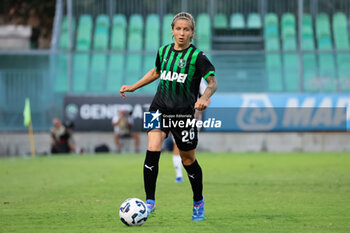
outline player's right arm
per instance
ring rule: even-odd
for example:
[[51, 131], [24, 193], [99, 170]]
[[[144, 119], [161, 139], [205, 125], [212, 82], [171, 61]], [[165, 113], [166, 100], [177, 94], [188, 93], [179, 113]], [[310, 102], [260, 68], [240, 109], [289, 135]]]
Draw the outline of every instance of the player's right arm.
[[154, 68], [148, 72], [145, 76], [134, 84], [129, 86], [130, 85], [123, 85], [120, 90], [120, 93], [123, 98], [125, 98], [126, 97], [125, 92], [132, 92], [154, 81], [160, 77], [160, 73], [155, 70], [157, 69]]

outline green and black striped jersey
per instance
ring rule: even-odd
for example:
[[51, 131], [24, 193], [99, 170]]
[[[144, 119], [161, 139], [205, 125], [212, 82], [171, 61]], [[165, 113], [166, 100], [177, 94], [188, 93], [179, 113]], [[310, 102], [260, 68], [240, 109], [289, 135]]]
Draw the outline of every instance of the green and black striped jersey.
[[194, 105], [197, 100], [201, 78], [207, 79], [206, 78], [211, 75], [215, 75], [215, 68], [204, 54], [192, 44], [186, 49], [182, 50], [174, 50], [174, 44], [175, 43], [163, 46], [158, 50], [155, 66], [156, 71], [160, 73], [160, 80], [156, 94], [150, 108], [151, 110], [159, 109], [162, 111], [174, 113], [194, 113]]

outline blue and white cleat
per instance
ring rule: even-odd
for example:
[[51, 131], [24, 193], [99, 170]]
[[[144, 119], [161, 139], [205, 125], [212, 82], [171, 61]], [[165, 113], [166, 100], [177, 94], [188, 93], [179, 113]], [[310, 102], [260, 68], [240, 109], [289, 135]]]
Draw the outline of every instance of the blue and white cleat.
[[204, 220], [204, 203], [205, 201], [203, 196], [203, 199], [200, 201], [195, 202], [194, 200], [193, 205], [193, 209], [192, 220], [195, 221], [200, 221]]
[[176, 177], [175, 182], [176, 183], [183, 183], [184, 181], [183, 182], [183, 177]]
[[147, 212], [147, 216], [148, 216], [153, 212], [155, 211], [155, 200], [147, 199], [146, 202]]

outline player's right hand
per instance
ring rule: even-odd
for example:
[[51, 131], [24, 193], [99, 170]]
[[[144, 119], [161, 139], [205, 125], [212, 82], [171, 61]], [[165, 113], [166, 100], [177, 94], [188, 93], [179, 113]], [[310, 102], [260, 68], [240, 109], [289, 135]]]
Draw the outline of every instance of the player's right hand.
[[131, 87], [133, 86], [123, 85], [120, 90], [120, 93], [123, 98], [126, 98], [125, 92], [132, 92], [135, 90]]

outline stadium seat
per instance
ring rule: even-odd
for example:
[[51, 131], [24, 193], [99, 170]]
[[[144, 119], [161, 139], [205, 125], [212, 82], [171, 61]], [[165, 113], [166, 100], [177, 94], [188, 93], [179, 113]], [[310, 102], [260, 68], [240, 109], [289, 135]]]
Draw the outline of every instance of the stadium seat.
[[224, 29], [228, 28], [228, 20], [226, 15], [222, 13], [219, 13], [214, 16], [214, 28], [217, 29]]
[[275, 22], [274, 19], [275, 19], [274, 14], [268, 14], [265, 18], [265, 31], [264, 35], [265, 43], [265, 50], [272, 51], [276, 51], [280, 49], [279, 35], [278, 26], [278, 22]]
[[282, 16], [281, 23], [282, 21], [282, 26], [287, 27], [289, 26], [295, 28], [296, 24], [295, 16], [291, 13], [284, 13]]
[[[54, 87], [54, 91], [58, 93], [63, 93], [67, 92], [69, 88], [68, 87], [68, 55], [64, 54], [58, 54], [56, 57], [56, 67]], [[68, 24], [69, 24], [67, 16], [64, 16], [61, 25], [61, 29], [59, 45], [59, 49], [62, 50], [68, 50], [69, 48], [69, 29]], [[73, 16], [72, 21], [72, 30], [74, 36], [75, 26], [75, 20]]]
[[330, 30], [330, 26], [329, 19], [328, 15], [324, 13], [321, 13], [317, 15], [316, 22], [316, 34], [318, 45], [318, 49], [323, 50], [329, 50], [333, 49], [331, 35]]
[[282, 29], [281, 31], [282, 37], [286, 37], [290, 36], [295, 37], [296, 35], [296, 30], [295, 19], [294, 15], [287, 13], [289, 14], [284, 14], [282, 17], [282, 23], [281, 25]]
[[264, 24], [265, 28], [269, 26], [274, 26], [278, 27], [278, 18], [276, 14], [274, 13], [267, 13], [269, 14], [265, 15]]
[[119, 90], [124, 81], [125, 57], [125, 55], [121, 53], [115, 53], [126, 50], [126, 39], [127, 21], [125, 15], [121, 14], [116, 14], [113, 18], [112, 28], [111, 47], [111, 53], [109, 57], [107, 73], [106, 90], [109, 93], [118, 93]]
[[230, 28], [233, 29], [244, 29], [245, 27], [245, 21], [243, 15], [240, 13], [233, 13], [230, 18]]
[[[159, 39], [160, 31], [160, 21], [158, 15], [152, 15], [154, 14], [147, 16], [146, 27], [146, 40], [145, 49], [154, 52], [150, 55], [145, 55], [143, 56], [144, 60], [143, 73], [146, 73], [152, 69], [155, 65], [155, 55], [154, 55], [158, 50], [160, 46], [160, 37]], [[140, 91], [144, 94], [151, 93], [155, 93], [156, 89], [156, 85], [157, 81], [147, 85], [141, 88]], [[165, 22], [169, 24], [167, 24], [168, 29], [172, 29], [171, 28], [172, 15], [167, 15], [168, 21], [171, 20], [170, 22]], [[171, 39], [171, 30], [168, 30], [169, 35], [167, 37]], [[164, 21], [163, 24], [165, 23]], [[163, 33], [164, 35], [164, 30]]]
[[285, 90], [289, 92], [298, 92], [299, 90], [299, 79], [300, 81], [299, 74], [299, 59], [297, 54], [295, 53], [284, 53], [283, 57], [284, 61], [284, 74], [285, 86]]
[[250, 13], [248, 16], [247, 24], [247, 28], [250, 29], [260, 29], [262, 26], [261, 18], [259, 14], [257, 13]]
[[[322, 51], [323, 50], [329, 50], [333, 49], [330, 30], [330, 26], [329, 19], [328, 15], [324, 13], [317, 14], [316, 25], [316, 32], [318, 44], [318, 49]], [[320, 53], [318, 59], [319, 57], [319, 75], [322, 79], [326, 80], [330, 80], [330, 82], [324, 84], [324, 90], [336, 90], [336, 86], [332, 80], [335, 79], [335, 67], [333, 55], [332, 53]]]
[[[143, 71], [144, 75], [146, 73], [155, 67], [155, 59], [156, 59], [154, 54], [148, 55], [148, 54], [144, 56], [144, 62]], [[157, 86], [158, 86], [159, 80], [158, 78], [157, 80], [145, 86], [140, 89], [140, 92], [142, 92], [142, 94], [155, 94]]]
[[[319, 75], [321, 79], [326, 80], [323, 83], [323, 90], [328, 91], [334, 91], [337, 89], [336, 80], [336, 74], [334, 57], [332, 52], [327, 52], [323, 53], [320, 53], [318, 59], [319, 57]], [[322, 50], [322, 47], [318, 49]]]
[[[69, 48], [69, 32], [68, 21], [68, 17], [66, 16], [64, 16], [61, 25], [61, 29], [59, 45], [59, 49], [64, 50], [68, 50]], [[72, 21], [72, 35], [74, 35], [75, 27], [75, 20], [73, 16]]]
[[268, 90], [272, 92], [278, 92], [283, 91], [282, 72], [281, 58], [280, 54], [267, 54], [266, 57], [266, 66], [268, 78]]
[[107, 62], [107, 53], [96, 53], [96, 51], [108, 51], [109, 29], [109, 17], [106, 15], [99, 15], [96, 19], [95, 27], [94, 40], [94, 49], [95, 51], [92, 56], [91, 61], [91, 69], [89, 83], [89, 92], [100, 93], [104, 91], [104, 87], [106, 74]]
[[[325, 52], [318, 55], [319, 65], [319, 75], [321, 83], [320, 85], [322, 90], [327, 91], [334, 91], [337, 89], [337, 85], [335, 65], [334, 57], [332, 52]], [[316, 33], [318, 44], [318, 49], [321, 51], [325, 51], [333, 49], [332, 40], [330, 30], [330, 26], [329, 19], [328, 15], [324, 13], [317, 14], [316, 23]]]
[[89, 62], [90, 58], [89, 54], [83, 53], [79, 53], [74, 55], [74, 59], [73, 63], [74, 67], [73, 74], [73, 91], [76, 92], [85, 92], [87, 89], [87, 82], [89, 71]]
[[[289, 13], [286, 13], [282, 15], [282, 20], [281, 24], [282, 30], [282, 36], [289, 35], [291, 32], [293, 37], [296, 34], [295, 31], [296, 26], [295, 21], [295, 16], [293, 14]], [[286, 33], [285, 31], [286, 29]]]
[[[281, 56], [279, 53], [267, 53], [266, 56], [266, 67], [268, 78], [268, 86], [269, 86], [268, 90], [272, 92], [276, 92], [283, 91], [282, 71], [282, 67]], [[278, 20], [277, 15], [273, 13], [270, 13], [265, 16], [264, 20], [265, 34], [264, 32], [265, 44], [265, 51], [280, 51], [280, 43], [278, 25]]]
[[92, 92], [97, 93], [101, 93], [104, 91], [105, 85], [104, 86], [105, 82], [107, 63], [107, 55], [108, 54], [95, 52], [92, 57], [91, 62], [91, 70], [89, 82], [89, 91]]
[[125, 62], [125, 58], [124, 54], [120, 53], [116, 54], [111, 54], [109, 57], [109, 63], [107, 73], [106, 91], [109, 93], [118, 93], [122, 84], [124, 83], [124, 76]]
[[[69, 23], [68, 16], [66, 15], [64, 16], [63, 16], [61, 24], [61, 32], [64, 31], [68, 31], [68, 27]], [[73, 20], [72, 20], [73, 22], [75, 21]]]
[[[82, 92], [86, 91], [87, 87], [87, 82], [89, 71], [89, 64], [90, 58], [89, 54], [85, 53], [78, 53], [74, 54], [73, 65], [74, 65], [73, 72], [73, 92]], [[81, 15], [79, 21], [78, 30], [77, 28], [76, 49], [78, 51], [89, 51], [91, 47], [92, 23], [92, 19], [90, 15]]]
[[302, 27], [301, 44], [301, 49], [304, 50], [314, 50], [315, 48], [314, 39], [313, 26], [311, 16], [308, 14], [304, 14], [303, 17]]
[[348, 50], [349, 48], [349, 37], [348, 30], [347, 19], [344, 13], [341, 13], [339, 12], [333, 15], [333, 24], [332, 22], [333, 28], [333, 34], [334, 38], [335, 48], [339, 50]]
[[162, 23], [162, 45], [164, 45], [168, 44], [173, 43], [172, 36], [172, 30], [171, 25], [174, 15], [170, 14], [168, 14], [164, 16]]
[[128, 49], [129, 51], [133, 51], [142, 50], [143, 46], [143, 19], [141, 15], [137, 14], [134, 14], [130, 16], [129, 24], [128, 43]]
[[58, 54], [56, 57], [56, 67], [55, 78], [54, 91], [59, 93], [63, 92], [63, 93], [67, 92], [69, 88], [68, 87], [68, 55], [66, 54]]
[[295, 18], [293, 14], [289, 13], [285, 13], [282, 17], [281, 32], [283, 44], [283, 48], [285, 51], [296, 50], [297, 45], [296, 40], [296, 31]]
[[[284, 53], [283, 56], [284, 76], [285, 90], [291, 92], [295, 92], [299, 91], [299, 64], [298, 55], [295, 53]], [[290, 13], [286, 13], [282, 15], [281, 30], [283, 46], [282, 46], [284, 51], [296, 51], [297, 47], [296, 37], [296, 33], [295, 16]]]
[[[142, 74], [141, 70], [142, 62], [142, 56], [139, 54], [129, 53], [126, 57], [126, 73], [124, 77], [127, 79], [123, 81], [127, 84], [132, 84], [139, 80], [140, 79]], [[154, 56], [153, 54], [153, 57], [155, 60]]]
[[295, 28], [287, 27], [289, 28], [282, 28], [282, 33], [283, 50], [288, 51], [294, 50], [293, 51], [297, 49], [296, 34]]
[[200, 49], [204, 51], [208, 51], [211, 50], [211, 27], [210, 18], [208, 14], [199, 14], [197, 18], [197, 25], [196, 32], [198, 39], [196, 40], [196, 44]]
[[113, 20], [111, 42], [111, 50], [116, 51], [124, 51], [126, 48], [126, 36], [127, 22], [125, 16], [121, 14], [116, 14], [118, 15], [114, 15]]
[[266, 38], [265, 41], [265, 50], [270, 51], [276, 51], [280, 50], [280, 45], [279, 38], [277, 37], [272, 37], [270, 38]]
[[330, 28], [329, 19], [328, 15], [324, 13], [321, 13], [317, 15], [316, 22], [316, 31], [317, 39], [324, 37], [330, 38], [331, 37]]
[[77, 31], [76, 46], [76, 50], [81, 51], [86, 51], [90, 50], [91, 46], [92, 25], [92, 19], [90, 15], [81, 15], [79, 21], [78, 29]]
[[283, 50], [286, 51], [295, 51], [296, 49], [296, 39], [294, 38], [285, 38], [283, 41]]
[[[141, 15], [137, 14], [133, 14], [130, 18], [129, 23], [128, 50], [131, 51], [135, 51], [142, 50], [143, 40], [143, 19]], [[128, 79], [124, 80], [126, 84], [130, 84], [134, 83], [140, 79], [141, 74], [142, 56], [139, 55], [141, 54], [129, 53], [126, 58], [126, 72], [125, 77]]]
[[302, 38], [302, 45], [301, 43], [302, 47], [300, 47], [304, 50], [314, 50], [315, 47], [313, 38], [303, 37]]
[[148, 51], [152, 51], [156, 52], [160, 46], [160, 23], [159, 16], [156, 14], [150, 14], [149, 16], [148, 14], [146, 21], [145, 34], [145, 50]]
[[106, 50], [108, 49], [109, 31], [109, 17], [106, 15], [99, 15], [96, 19], [95, 27], [94, 40], [94, 50]]
[[318, 48], [321, 50], [332, 50], [333, 47], [332, 44], [331, 38], [325, 37], [323, 37], [319, 39], [318, 42]]
[[350, 91], [350, 54], [348, 53], [338, 53], [337, 56], [338, 73], [339, 83], [339, 89], [343, 91]]
[[304, 14], [303, 17], [302, 26], [301, 45], [301, 49], [305, 51], [310, 51], [310, 53], [304, 53], [302, 58], [303, 66], [303, 87], [304, 91], [318, 91], [318, 88], [316, 84], [317, 70], [316, 55], [313, 53], [315, 49], [314, 36], [312, 19], [310, 14]]
[[60, 36], [59, 49], [64, 50], [68, 50], [69, 48], [69, 32], [62, 32], [62, 30]]
[[320, 77], [325, 81], [322, 81], [323, 85], [322, 89], [325, 91], [336, 91], [337, 87], [336, 73], [335, 68], [335, 64], [334, 57], [332, 53], [328, 53], [326, 54], [320, 54], [319, 57], [319, 69]]
[[343, 91], [350, 91], [350, 68], [349, 64], [350, 64], [349, 41], [348, 30], [348, 26], [346, 17], [344, 13], [339, 12], [333, 15], [333, 34], [334, 38], [335, 48], [339, 50], [348, 51], [345, 53], [339, 51], [336, 55], [336, 60], [338, 69], [339, 89]]
[[[266, 15], [264, 21], [264, 27], [265, 33], [264, 31], [265, 42], [266, 44], [266, 40], [271, 38], [275, 38], [277, 37], [279, 42], [279, 30], [278, 29], [279, 27], [277, 15], [273, 13], [270, 13]], [[279, 47], [279, 43], [278, 44], [278, 49]]]
[[279, 36], [278, 27], [274, 26], [269, 26], [265, 28], [265, 30], [264, 34], [265, 38], [272, 37], [277, 37]]
[[312, 19], [310, 14], [305, 14], [307, 13], [303, 14], [302, 25], [302, 35], [304, 36], [308, 36], [313, 37], [314, 33], [313, 32], [313, 26]]
[[306, 53], [304, 54], [303, 55], [302, 61], [303, 63], [303, 87], [304, 91], [319, 91], [319, 88], [317, 82], [318, 82], [316, 78], [317, 78], [317, 70], [316, 55], [313, 53]]

